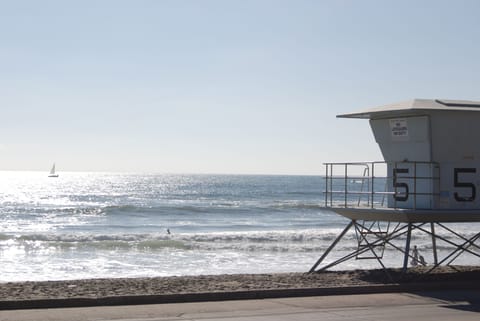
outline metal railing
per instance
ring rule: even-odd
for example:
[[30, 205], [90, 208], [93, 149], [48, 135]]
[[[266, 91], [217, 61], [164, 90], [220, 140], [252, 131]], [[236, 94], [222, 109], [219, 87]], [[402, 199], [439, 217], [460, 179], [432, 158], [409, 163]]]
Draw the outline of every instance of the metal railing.
[[[434, 162], [411, 161], [393, 162], [376, 161], [372, 162], [325, 163], [326, 170], [325, 181], [325, 207], [343, 207], [347, 208], [356, 207], [385, 208], [433, 208], [439, 198], [440, 174], [439, 164]], [[387, 198], [387, 204], [384, 203]]]

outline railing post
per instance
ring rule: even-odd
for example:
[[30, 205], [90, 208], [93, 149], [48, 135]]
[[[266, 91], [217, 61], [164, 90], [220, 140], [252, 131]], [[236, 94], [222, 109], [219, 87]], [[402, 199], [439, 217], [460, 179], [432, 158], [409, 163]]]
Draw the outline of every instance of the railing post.
[[332, 207], [333, 205], [333, 165], [335, 164], [331, 163], [330, 166], [330, 176], [331, 174], [330, 183], [330, 189], [331, 193], [330, 194], [330, 203]]
[[[329, 178], [328, 173], [328, 169], [329, 163], [325, 164], [326, 171], [325, 180], [325, 207], [328, 207], [328, 197], [329, 193], [328, 184]], [[331, 203], [330, 206], [332, 205]], [[331, 194], [331, 191], [330, 192]]]
[[344, 184], [345, 202], [344, 207], [347, 208], [348, 192], [348, 188], [347, 184], [348, 184], [347, 180], [348, 174], [348, 165], [349, 164], [345, 163], [345, 171]]
[[414, 209], [418, 208], [417, 207], [416, 204], [417, 206], [417, 163], [415, 160], [414, 165], [414, 174], [413, 178], [414, 182]]
[[374, 172], [375, 164], [373, 161], [371, 164], [372, 169], [371, 172], [372, 173], [371, 178], [371, 207], [373, 210], [374, 206], [374, 193], [375, 195], [374, 186], [374, 177], [375, 173]]
[[394, 162], [394, 166], [392, 174], [392, 178], [394, 190], [393, 198], [394, 202], [394, 207], [396, 210], [397, 206], [397, 198], [396, 200], [397, 191], [396, 180], [397, 162]]

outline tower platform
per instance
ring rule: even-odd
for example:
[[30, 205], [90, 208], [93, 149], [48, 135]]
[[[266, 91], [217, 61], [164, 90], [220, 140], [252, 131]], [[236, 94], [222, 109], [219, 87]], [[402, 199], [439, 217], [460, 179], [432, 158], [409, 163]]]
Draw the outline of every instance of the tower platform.
[[437, 209], [433, 210], [419, 209], [382, 208], [372, 208], [350, 207], [346, 208], [336, 207], [331, 207], [328, 209], [351, 220], [377, 221], [409, 223], [435, 223], [439, 222], [448, 223], [480, 222], [480, 210], [460, 210], [458, 209], [454, 210], [444, 209], [446, 210]]

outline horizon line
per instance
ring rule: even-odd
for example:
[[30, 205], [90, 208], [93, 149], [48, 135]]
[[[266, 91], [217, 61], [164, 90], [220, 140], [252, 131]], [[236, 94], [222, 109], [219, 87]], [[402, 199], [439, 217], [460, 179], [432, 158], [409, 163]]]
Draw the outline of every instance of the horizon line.
[[[239, 173], [225, 172], [173, 172], [147, 171], [135, 171], [119, 170], [115, 171], [109, 170], [60, 170], [56, 173], [99, 173], [122, 174], [134, 174], [157, 175], [214, 175], [237, 176], [325, 176], [319, 173], [307, 173], [303, 174], [297, 173], [261, 173], [243, 172]], [[0, 172], [26, 172], [45, 173], [49, 172], [45, 170], [31, 169], [0, 169]]]

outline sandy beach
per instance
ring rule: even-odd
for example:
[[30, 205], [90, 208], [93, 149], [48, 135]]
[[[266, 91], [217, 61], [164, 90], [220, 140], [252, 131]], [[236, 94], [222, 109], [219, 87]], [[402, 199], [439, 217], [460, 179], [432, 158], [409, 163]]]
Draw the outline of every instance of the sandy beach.
[[[119, 278], [37, 282], [12, 282], [0, 284], [0, 301], [46, 300], [55, 299], [87, 298], [94, 299], [110, 297], [208, 293], [269, 290], [350, 287], [355, 286], [364, 287], [391, 283], [382, 270], [355, 270], [353, 271], [329, 271], [309, 274], [301, 273], [217, 275], [203, 276], [161, 277], [149, 278]], [[466, 281], [480, 284], [480, 267], [463, 266], [437, 268], [431, 275], [425, 275], [426, 268], [420, 268], [410, 269], [406, 275], [402, 276], [400, 269], [390, 269], [389, 272], [397, 283], [427, 282]]]

